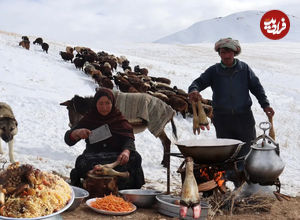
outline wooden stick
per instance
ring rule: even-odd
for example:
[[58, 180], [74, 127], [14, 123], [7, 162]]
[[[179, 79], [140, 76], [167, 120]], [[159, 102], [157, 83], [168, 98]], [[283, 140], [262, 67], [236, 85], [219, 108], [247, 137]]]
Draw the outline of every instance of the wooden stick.
[[275, 133], [273, 123], [273, 117], [268, 115], [268, 119], [271, 125], [271, 127], [269, 131], [269, 135], [274, 141], [275, 139]]
[[218, 186], [214, 180], [210, 180], [210, 181], [205, 182], [198, 185], [198, 191], [201, 192], [208, 191], [217, 187]]
[[279, 201], [282, 201], [284, 199], [288, 201], [292, 198], [291, 197], [287, 195], [274, 191], [275, 192], [273, 192], [276, 197]]

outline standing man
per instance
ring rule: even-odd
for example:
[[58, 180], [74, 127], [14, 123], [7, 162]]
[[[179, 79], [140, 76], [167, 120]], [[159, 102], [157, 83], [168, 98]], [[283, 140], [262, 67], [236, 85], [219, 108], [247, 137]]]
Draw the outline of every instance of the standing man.
[[[196, 79], [192, 83], [188, 89], [190, 101], [196, 101], [201, 100], [201, 95], [198, 93], [210, 86], [213, 92], [212, 98], [213, 114], [214, 115], [212, 121], [215, 127], [217, 138], [230, 138], [240, 140], [246, 143], [242, 148], [238, 156], [245, 156], [250, 150], [251, 141], [256, 138], [255, 121], [251, 109], [252, 101], [250, 97], [249, 91], [256, 97], [260, 105], [266, 114], [271, 117], [274, 115], [274, 111], [270, 105], [264, 90], [258, 78], [247, 64], [235, 58], [233, 58], [241, 53], [241, 48], [238, 40], [234, 40], [231, 38], [225, 38], [215, 42], [215, 50], [221, 58], [221, 62], [210, 67]], [[241, 164], [239, 167], [242, 169]]]

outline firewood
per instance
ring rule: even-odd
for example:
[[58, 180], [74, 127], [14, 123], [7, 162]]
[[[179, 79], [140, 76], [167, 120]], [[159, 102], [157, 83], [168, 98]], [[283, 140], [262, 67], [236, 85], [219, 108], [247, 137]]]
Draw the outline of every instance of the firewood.
[[275, 191], [273, 192], [276, 197], [279, 201], [282, 201], [283, 199], [288, 201], [292, 198], [290, 196], [286, 195], [283, 194]]
[[216, 180], [212, 180], [205, 182], [198, 185], [198, 191], [201, 192], [208, 191], [217, 187], [218, 186], [215, 181]]

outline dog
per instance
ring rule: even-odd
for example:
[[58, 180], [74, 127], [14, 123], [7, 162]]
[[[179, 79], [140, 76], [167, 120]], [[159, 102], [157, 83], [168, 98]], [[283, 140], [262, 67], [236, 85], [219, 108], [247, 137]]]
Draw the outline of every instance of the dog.
[[[9, 149], [9, 158], [11, 163], [15, 162], [13, 153], [13, 149], [14, 137], [17, 134], [18, 130], [17, 126], [18, 126], [17, 120], [15, 118], [12, 110], [10, 106], [4, 102], [0, 102], [0, 135], [2, 140], [8, 143]], [[1, 140], [0, 141], [0, 154], [3, 154], [3, 150], [1, 144]]]

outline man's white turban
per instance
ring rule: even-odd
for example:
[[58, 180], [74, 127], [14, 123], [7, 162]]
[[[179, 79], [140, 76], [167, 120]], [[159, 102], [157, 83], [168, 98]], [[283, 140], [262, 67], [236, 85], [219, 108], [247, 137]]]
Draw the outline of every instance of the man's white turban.
[[240, 54], [241, 52], [241, 47], [238, 40], [234, 40], [231, 38], [224, 38], [222, 39], [221, 39], [215, 43], [215, 51], [218, 52], [219, 52], [220, 47], [221, 48], [228, 48], [234, 51], [235, 55], [236, 56]]

